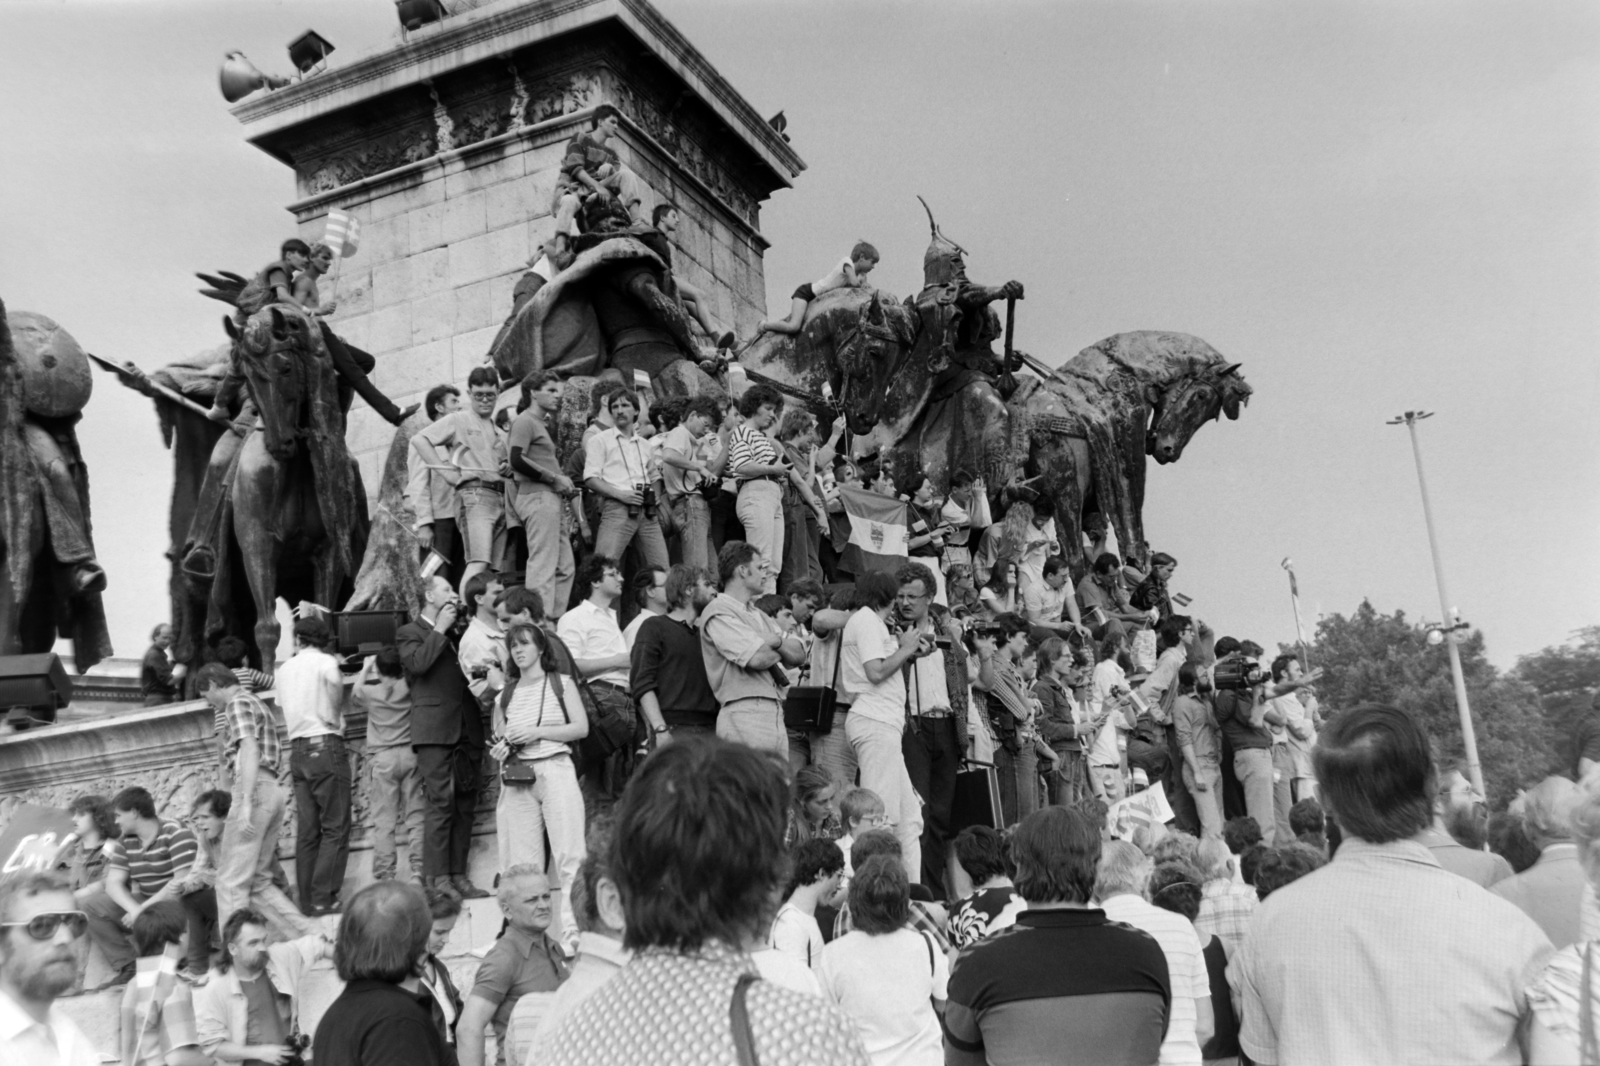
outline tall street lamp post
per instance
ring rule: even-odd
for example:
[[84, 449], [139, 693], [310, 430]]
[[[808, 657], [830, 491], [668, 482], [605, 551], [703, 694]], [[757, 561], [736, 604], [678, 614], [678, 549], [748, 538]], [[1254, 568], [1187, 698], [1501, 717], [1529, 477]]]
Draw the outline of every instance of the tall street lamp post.
[[[1405, 425], [1410, 433], [1441, 608], [1441, 616], [1447, 625], [1453, 616], [1441, 560], [1417, 433], [1417, 422], [1432, 416], [1432, 412], [1408, 411], [1385, 424]], [[1479, 796], [1486, 797], [1482, 772], [1457, 641], [1459, 630], [1444, 633], [1452, 675], [1470, 781]]]

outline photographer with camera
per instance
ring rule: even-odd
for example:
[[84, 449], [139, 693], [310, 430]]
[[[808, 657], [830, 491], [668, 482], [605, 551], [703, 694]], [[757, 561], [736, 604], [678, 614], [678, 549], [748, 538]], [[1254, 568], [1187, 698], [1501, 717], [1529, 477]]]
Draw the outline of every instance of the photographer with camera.
[[405, 667], [412, 698], [411, 738], [424, 798], [423, 876], [428, 891], [464, 898], [480, 898], [488, 894], [467, 879], [467, 858], [485, 748], [484, 715], [459, 664], [459, 641], [466, 626], [462, 604], [446, 579], [437, 573], [426, 581], [422, 615], [397, 629], [396, 644]]
[[612, 559], [620, 559], [630, 544], [636, 544], [646, 564], [666, 569], [670, 564], [668, 549], [657, 516], [657, 502], [650, 472], [650, 451], [636, 430], [640, 402], [633, 392], [624, 388], [610, 395], [606, 403], [614, 425], [587, 438], [583, 471], [585, 489], [601, 497], [600, 518], [594, 545], [594, 554]]
[[1212, 668], [1213, 705], [1216, 721], [1234, 751], [1234, 771], [1245, 796], [1247, 814], [1257, 822], [1262, 834], [1262, 843], [1270, 847], [1278, 836], [1274, 795], [1273, 726], [1284, 727], [1284, 716], [1268, 704], [1268, 676], [1252, 657], [1261, 653], [1260, 646], [1225, 636], [1216, 642], [1217, 661]]
[[302, 1017], [300, 991], [307, 973], [317, 962], [333, 956], [333, 944], [320, 933], [269, 946], [266, 917], [251, 909], [240, 909], [228, 916], [222, 932], [222, 950], [207, 982], [194, 992], [195, 1023], [202, 1050], [219, 1062], [292, 1066], [302, 1062], [318, 1019]]

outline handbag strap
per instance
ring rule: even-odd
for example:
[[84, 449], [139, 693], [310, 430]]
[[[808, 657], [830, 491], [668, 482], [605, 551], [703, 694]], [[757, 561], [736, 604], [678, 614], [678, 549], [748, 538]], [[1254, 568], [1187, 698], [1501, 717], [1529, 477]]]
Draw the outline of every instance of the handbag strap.
[[735, 985], [730, 1006], [730, 1024], [739, 1066], [760, 1066], [748, 1012], [747, 997], [750, 986], [759, 979], [757, 975], [746, 973], [739, 976]]
[[544, 676], [552, 681], [563, 716], [565, 724], [572, 724], [565, 702], [565, 692], [560, 673], [556, 671], [546, 671]]

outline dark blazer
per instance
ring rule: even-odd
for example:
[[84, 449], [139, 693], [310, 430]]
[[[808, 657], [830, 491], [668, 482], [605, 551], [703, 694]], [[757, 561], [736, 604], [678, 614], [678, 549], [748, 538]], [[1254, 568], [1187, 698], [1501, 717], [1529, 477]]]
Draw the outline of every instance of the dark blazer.
[[460, 668], [456, 644], [420, 618], [399, 627], [396, 633], [396, 644], [406, 671], [411, 697], [411, 740], [413, 745], [464, 745], [481, 748], [485, 745], [485, 733], [481, 709], [470, 691], [467, 679]]

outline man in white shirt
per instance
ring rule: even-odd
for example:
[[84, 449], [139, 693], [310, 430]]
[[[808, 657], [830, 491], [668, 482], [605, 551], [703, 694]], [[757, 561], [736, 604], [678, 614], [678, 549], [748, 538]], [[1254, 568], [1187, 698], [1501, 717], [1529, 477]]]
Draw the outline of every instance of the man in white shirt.
[[283, 711], [291, 750], [290, 764], [297, 809], [296, 876], [300, 909], [312, 918], [335, 911], [347, 864], [351, 806], [352, 770], [344, 739], [343, 684], [337, 660], [323, 649], [330, 639], [326, 626], [318, 618], [297, 620], [293, 629], [296, 653], [277, 670], [278, 707]]
[[640, 570], [633, 579], [632, 589], [639, 611], [622, 633], [627, 648], [631, 654], [639, 631], [646, 620], [652, 617], [666, 614], [670, 608], [666, 596], [667, 569], [651, 566]]
[[847, 735], [859, 762], [861, 786], [879, 793], [902, 849], [901, 858], [909, 880], [916, 883], [921, 877], [921, 837], [923, 826], [921, 806], [905, 764], [902, 738], [906, 723], [906, 687], [901, 668], [918, 653], [922, 636], [916, 627], [905, 627], [897, 639], [891, 635], [885, 622], [896, 602], [900, 585], [892, 574], [869, 571], [857, 581], [858, 601], [862, 604], [845, 626], [841, 643], [840, 683], [852, 696], [851, 712], [846, 720]]
[[1116, 659], [1119, 640], [1108, 636], [1101, 647], [1102, 660], [1093, 669], [1088, 707], [1092, 720], [1104, 721], [1093, 739], [1088, 759], [1090, 782], [1094, 794], [1109, 805], [1126, 797], [1126, 734], [1132, 730], [1137, 720], [1137, 711], [1129, 700], [1125, 673]]
[[1030, 636], [1036, 639], [1051, 635], [1065, 636], [1076, 631], [1088, 637], [1088, 630], [1082, 625], [1076, 600], [1068, 584], [1070, 572], [1066, 559], [1058, 555], [1051, 555], [1043, 564], [1041, 581], [1027, 586], [1021, 592], [1024, 616], [1034, 629]]
[[[623, 590], [620, 563], [597, 552], [584, 560], [576, 576], [576, 584], [589, 590], [585, 599], [560, 617], [555, 632], [571, 653], [576, 670], [586, 679], [597, 708], [591, 720], [591, 732], [599, 720], [617, 717], [632, 727], [637, 721], [630, 688], [630, 656], [613, 606]], [[587, 767], [580, 781], [587, 802], [611, 803], [619, 796], [629, 768], [631, 749], [625, 744], [597, 767]]]
[[98, 1066], [101, 1056], [73, 1021], [55, 1005], [55, 1000], [74, 985], [77, 967], [73, 944], [85, 934], [88, 920], [77, 908], [68, 880], [56, 872], [24, 871], [0, 877], [0, 1062], [25, 1066]]
[[1155, 907], [1146, 900], [1145, 894], [1152, 870], [1151, 861], [1132, 843], [1111, 840], [1104, 845], [1097, 876], [1095, 894], [1108, 918], [1141, 929], [1155, 937], [1167, 959], [1171, 991], [1171, 1008], [1166, 1036], [1161, 1045], [1159, 1062], [1164, 1066], [1202, 1063], [1201, 1048], [1215, 1031], [1209, 981], [1201, 943], [1192, 923], [1178, 913]]
[[629, 544], [636, 542], [647, 565], [666, 569], [670, 564], [666, 543], [657, 518], [650, 473], [650, 450], [634, 429], [640, 405], [633, 392], [624, 390], [612, 394], [606, 401], [614, 426], [594, 433], [585, 443], [584, 488], [602, 497], [599, 524], [595, 539], [595, 554], [619, 560]]

